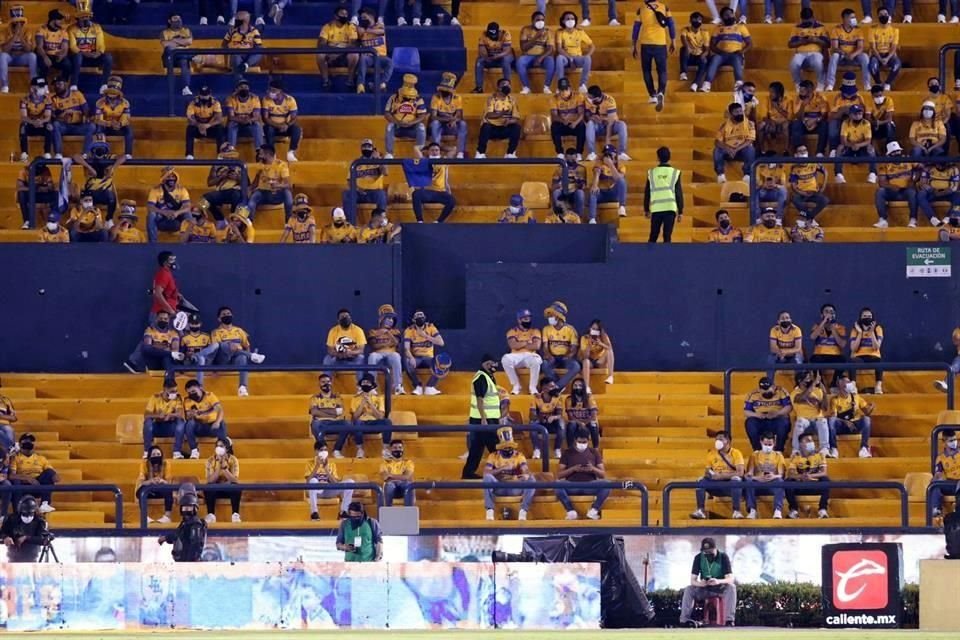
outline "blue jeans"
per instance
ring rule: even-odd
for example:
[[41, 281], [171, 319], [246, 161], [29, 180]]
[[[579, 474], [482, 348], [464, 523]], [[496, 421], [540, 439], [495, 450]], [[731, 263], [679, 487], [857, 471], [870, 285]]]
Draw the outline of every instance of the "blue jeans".
[[515, 58], [510, 52], [501, 58], [494, 59], [478, 58], [475, 64], [475, 86], [482, 88], [483, 82], [484, 70], [491, 68], [502, 68], [502, 77], [508, 81], [511, 79], [512, 64]]
[[822, 84], [824, 67], [823, 60], [823, 54], [819, 52], [800, 52], [793, 55], [789, 66], [793, 82], [797, 86], [802, 80], [802, 70], [807, 69], [813, 72], [815, 76], [815, 84]]
[[591, 220], [595, 220], [597, 215], [597, 207], [598, 203], [617, 202], [621, 206], [626, 206], [627, 185], [624, 178], [620, 178], [615, 181], [614, 186], [610, 189], [600, 189], [598, 193], [591, 192], [589, 200], [589, 216]]
[[197, 449], [197, 436], [205, 437], [208, 436], [213, 436], [217, 439], [223, 439], [227, 437], [227, 425], [222, 420], [219, 428], [214, 428], [213, 424], [202, 423], [191, 419], [186, 422], [185, 427], [185, 433], [188, 445], [191, 450]]
[[392, 123], [386, 124], [385, 139], [385, 149], [387, 154], [394, 154], [395, 138], [414, 138], [416, 147], [421, 147], [425, 144], [426, 138], [426, 126], [423, 122], [410, 126], [403, 126]]
[[227, 124], [227, 141], [236, 148], [238, 137], [241, 133], [244, 137], [252, 137], [256, 149], [258, 149], [263, 145], [264, 139], [263, 127], [261, 123], [242, 124], [232, 121]]
[[554, 435], [554, 449], [564, 449], [567, 438], [567, 431], [566, 426], [562, 418], [552, 422], [542, 421], [537, 421], [535, 424], [542, 426], [547, 430], [548, 434], [546, 438], [538, 432], [532, 430], [531, 435], [532, 444], [535, 449], [546, 450], [549, 446], [549, 436]]
[[298, 150], [302, 137], [302, 129], [298, 124], [294, 123], [287, 126], [286, 130], [282, 131], [277, 127], [268, 124], [263, 127], [264, 139], [268, 145], [275, 145], [276, 139], [286, 137], [289, 141], [289, 150], [295, 152]]
[[[876, 153], [872, 144], [857, 150], [847, 149], [841, 145], [837, 151], [837, 157], [875, 157]], [[835, 164], [835, 173], [839, 174], [843, 172], [843, 164], [839, 162]], [[877, 169], [875, 163], [871, 162], [868, 166], [868, 171], [875, 174]]]
[[556, 75], [558, 79], [564, 78], [568, 67], [581, 70], [580, 79], [580, 85], [585, 87], [588, 83], [592, 64], [592, 60], [591, 56], [573, 56], [557, 55], [556, 60]]
[[725, 163], [729, 160], [739, 160], [743, 162], [743, 175], [749, 175], [749, 167], [753, 162], [755, 158], [755, 151], [754, 146], [750, 144], [737, 152], [733, 157], [729, 157], [726, 152], [718, 147], [714, 147], [713, 155], [714, 169], [718, 176], [725, 173]]
[[379, 79], [381, 86], [389, 83], [394, 67], [393, 60], [386, 56], [382, 56], [376, 59], [373, 55], [367, 54], [362, 54], [359, 59], [358, 66], [358, 84], [365, 85], [366, 81], [366, 76], [369, 69], [374, 69], [379, 66]]
[[[334, 447], [335, 451], [341, 451], [347, 440], [352, 433], [354, 441], [357, 447], [362, 447], [364, 440], [364, 436], [363, 427], [382, 426], [392, 426], [392, 422], [388, 419], [378, 420], [360, 421], [353, 423], [358, 430], [350, 432], [348, 431], [342, 431], [338, 436]], [[385, 447], [392, 440], [392, 434], [390, 430], [385, 430], [381, 432], [381, 441]]]
[[827, 122], [822, 120], [818, 122], [813, 130], [809, 130], [802, 120], [795, 120], [790, 122], [789, 129], [790, 145], [794, 148], [804, 143], [807, 135], [817, 135], [816, 154], [823, 154], [826, 150], [828, 134], [828, 129]]
[[[16, 444], [16, 439], [14, 429], [9, 424], [0, 425], [0, 442], [6, 451], [8, 451]], [[0, 515], [5, 515], [5, 512], [0, 511]]]
[[[536, 490], [532, 488], [526, 489], [513, 489], [506, 488], [502, 489], [490, 489], [484, 490], [484, 504], [486, 509], [495, 509], [495, 496], [522, 496], [521, 506], [521, 510], [529, 511]], [[509, 488], [509, 482], [503, 482], [499, 480], [493, 475], [485, 472], [483, 476], [483, 481], [487, 483], [499, 483]]]
[[[586, 148], [588, 153], [594, 153], [596, 149], [596, 141], [598, 134], [606, 135], [606, 125], [593, 122], [587, 122], [585, 132]], [[617, 120], [611, 127], [611, 137], [616, 136], [618, 141], [618, 153], [626, 153], [628, 145], [628, 133], [626, 123], [622, 120]]]
[[746, 504], [748, 510], [754, 510], [757, 506], [757, 501], [756, 499], [758, 495], [772, 495], [774, 499], [773, 504], [774, 510], [778, 511], [782, 510], [785, 494], [784, 489], [765, 489], [759, 488], [763, 483], [755, 481], [748, 481], [746, 492]]
[[[366, 360], [363, 354], [361, 354], [353, 358], [339, 358], [329, 355], [324, 356], [322, 364], [325, 366], [342, 365], [366, 365]], [[360, 380], [366, 372], [362, 371], [357, 371], [355, 375], [357, 383], [359, 384]], [[330, 371], [326, 371], [327, 375], [333, 377], [334, 372]]]
[[785, 14], [785, 0], [764, 0], [764, 12], [765, 16], [770, 16], [780, 18], [784, 18]]
[[[187, 364], [197, 365], [201, 367], [211, 362], [211, 356], [217, 353], [218, 347], [212, 344], [211, 344], [187, 359]], [[201, 369], [195, 372], [195, 378], [202, 386], [204, 378], [204, 373]]]
[[386, 190], [382, 189], [362, 190], [358, 189], [354, 198], [349, 190], [342, 191], [342, 200], [344, 210], [351, 221], [356, 221], [356, 204], [373, 204], [378, 208], [386, 210], [387, 206], [387, 195]]
[[[944, 146], [937, 149], [933, 149], [929, 150], [920, 146], [914, 146], [911, 150], [910, 156], [915, 158], [932, 157], [946, 155], [946, 143]], [[946, 141], [949, 142], [949, 137]]]
[[[740, 510], [742, 490], [739, 488], [742, 482], [739, 478], [733, 478], [728, 481], [735, 488], [720, 490], [712, 490], [708, 491], [702, 488], [696, 488], [696, 499], [697, 509], [701, 510], [705, 508], [705, 500], [708, 493], [714, 497], [731, 497], [733, 510], [738, 511]], [[708, 477], [703, 480], [709, 480]]]
[[919, 209], [927, 216], [928, 220], [936, 214], [931, 204], [933, 202], [947, 202], [952, 206], [960, 201], [960, 196], [955, 192], [949, 192], [937, 195], [931, 187], [924, 187], [917, 190], [917, 204]]
[[817, 435], [817, 442], [820, 449], [826, 448], [831, 441], [828, 422], [824, 417], [810, 418], [797, 418], [794, 427], [791, 440], [792, 450], [795, 453], [800, 452], [800, 438], [802, 434], [811, 429], [815, 431]]
[[165, 69], [175, 68], [179, 68], [181, 72], [181, 78], [185, 87], [189, 87], [191, 79], [190, 56], [186, 55], [172, 55], [176, 48], [168, 48], [163, 51], [161, 56], [163, 65]]
[[[803, 355], [799, 352], [791, 356], [779, 357], [772, 353], [768, 353], [767, 358], [767, 362], [772, 365], [777, 364], [801, 364], [803, 361]], [[767, 377], [774, 381], [776, 371], [774, 368], [767, 371]]]
[[242, 54], [237, 54], [229, 56], [229, 63], [233, 73], [233, 80], [235, 84], [244, 72], [243, 66], [253, 67], [258, 65], [262, 59], [262, 55], [257, 53], [246, 53]]
[[764, 419], [753, 417], [746, 418], [745, 423], [745, 430], [752, 449], [755, 451], [759, 451], [761, 447], [761, 438], [764, 433], [768, 431], [774, 433], [776, 438], [775, 447], [776, 451], [783, 452], [787, 441], [790, 429], [789, 416], [781, 416], [773, 419]]
[[[554, 357], [548, 356], [543, 359], [541, 367], [541, 374], [545, 377], [555, 382], [560, 389], [565, 389], [568, 384], [580, 373], [582, 367], [580, 363], [576, 358], [564, 357]], [[559, 368], [566, 369], [566, 373], [559, 380], [555, 370]]]
[[960, 16], [960, 0], [938, 0], [938, 13], [946, 16], [948, 12], [947, 9], [949, 3], [949, 12], [951, 17]]
[[735, 81], [743, 81], [744, 56], [740, 53], [718, 53], [712, 55], [708, 66], [706, 81], [712, 83], [718, 71], [721, 66], [730, 66], [733, 71]]
[[681, 73], [686, 73], [688, 68], [692, 67], [696, 68], [694, 79], [694, 83], [698, 85], [702, 84], [706, 76], [709, 63], [709, 53], [706, 58], [699, 56], [692, 56], [685, 47], [681, 47], [679, 54], [679, 64]]
[[106, 52], [95, 58], [86, 57], [79, 53], [73, 54], [72, 74], [71, 85], [78, 85], [81, 68], [95, 67], [101, 70], [101, 85], [106, 84], [108, 78], [112, 75], [113, 63], [113, 59], [111, 54]]
[[539, 56], [531, 55], [520, 55], [516, 62], [516, 67], [522, 86], [529, 88], [530, 84], [529, 82], [528, 69], [531, 67], [539, 67], [545, 69], [544, 87], [550, 87], [552, 83], [556, 68], [556, 61], [552, 55], [548, 55], [544, 57], [542, 64], [538, 65], [535, 62]]
[[803, 195], [795, 192], [791, 199], [791, 202], [798, 212], [808, 220], [814, 220], [817, 215], [823, 211], [830, 202], [823, 193], [818, 193]]
[[862, 416], [861, 418], [851, 423], [834, 417], [828, 418], [829, 428], [829, 438], [831, 448], [837, 448], [837, 434], [852, 434], [859, 433], [861, 437], [860, 444], [861, 448], [868, 448], [871, 433], [872, 421], [869, 416]]
[[468, 130], [465, 120], [460, 120], [453, 123], [445, 124], [433, 119], [430, 123], [431, 140], [439, 145], [443, 136], [455, 136], [457, 141], [456, 147], [457, 153], [464, 153]]
[[284, 208], [285, 219], [289, 219], [292, 213], [293, 197], [290, 187], [277, 191], [272, 191], [264, 189], [257, 189], [251, 196], [248, 205], [250, 212], [250, 221], [253, 222], [257, 209], [261, 204], [268, 205], [275, 205], [282, 204]]
[[[249, 362], [250, 352], [239, 350], [229, 352], [226, 345], [220, 345], [213, 357], [213, 365], [246, 366]], [[238, 372], [239, 376], [239, 385], [244, 386], [248, 385], [249, 371], [242, 370]]]
[[[886, 64], [882, 63], [878, 56], [871, 56], [869, 63], [869, 70], [874, 82], [881, 84], [893, 85], [902, 68], [900, 57], [894, 54]], [[889, 69], [886, 80], [882, 82], [880, 74], [881, 69]]]
[[415, 492], [411, 492], [407, 497], [406, 490], [411, 483], [407, 481], [398, 480], [386, 481], [383, 488], [384, 492], [385, 506], [392, 506], [394, 498], [404, 498], [404, 506], [412, 506], [415, 502]]
[[175, 362], [172, 357], [171, 352], [157, 347], [152, 344], [147, 345], [141, 341], [128, 358], [129, 362], [139, 369], [147, 368], [157, 370], [163, 370], [166, 372], [165, 379], [169, 381], [174, 379], [173, 367], [175, 366]]
[[437, 220], [438, 224], [444, 222], [452, 212], [456, 205], [456, 201], [452, 194], [448, 192], [437, 191], [424, 188], [420, 188], [413, 191], [412, 200], [412, 204], [415, 216], [418, 222], [423, 222], [423, 204], [442, 204], [443, 208], [441, 214]]
[[900, 189], [892, 187], [879, 187], [876, 192], [875, 197], [875, 204], [879, 218], [885, 220], [888, 218], [888, 212], [887, 203], [893, 201], [907, 201], [909, 210], [909, 218], [915, 220], [917, 217], [917, 197], [916, 190], [912, 187]]
[[346, 419], [337, 419], [333, 420], [313, 418], [311, 421], [310, 428], [311, 433], [316, 441], [325, 441], [326, 427], [337, 426], [344, 426], [349, 424]]
[[[893, 15], [896, 2], [893, 0], [883, 0], [878, 2], [878, 12], [880, 7], [886, 8], [891, 15]], [[864, 16], [872, 16], [872, 4], [871, 0], [861, 0], [861, 6]], [[910, 15], [912, 12], [912, 0], [903, 0], [904, 15]]]
[[402, 383], [402, 359], [400, 355], [397, 351], [391, 351], [387, 352], [378, 352], [370, 353], [367, 358], [367, 364], [374, 366], [378, 365], [382, 362], [386, 361], [390, 369], [390, 377], [389, 384], [394, 388], [399, 387]]
[[553, 191], [554, 204], [555, 203], [563, 200], [571, 204], [571, 205], [578, 216], [583, 217], [585, 202], [585, 195], [583, 190], [581, 189], [570, 191], [564, 194], [560, 188]]
[[[782, 220], [787, 197], [786, 187], [778, 186], [770, 189], [766, 188], [759, 188], [756, 192], [756, 202], [757, 204], [756, 211], [759, 211], [759, 203], [776, 202], [776, 215], [777, 219]], [[752, 217], [758, 217], [757, 214]]]
[[15, 56], [5, 52], [0, 52], [0, 86], [5, 87], [9, 87], [9, 66], [24, 66], [28, 68], [30, 80], [37, 76], [37, 58], [35, 53], [23, 53]]
[[[640, 59], [643, 79], [649, 96], [653, 96], [666, 92], [667, 84], [667, 57], [668, 51], [666, 45], [654, 45], [640, 44]], [[657, 71], [657, 82], [655, 87], [653, 76], [653, 67], [655, 64]]]
[[175, 232], [179, 231], [180, 227], [181, 216], [172, 218], [151, 212], [147, 214], [146, 226], [148, 239], [148, 243], [158, 243], [158, 231]]
[[[414, 362], [412, 364], [409, 359], [405, 357], [403, 359], [403, 367], [414, 389], [423, 386], [420, 381], [417, 374], [417, 368], [425, 368], [432, 369], [434, 358], [422, 356], [413, 358]], [[437, 375], [431, 373], [425, 386], [428, 387], [434, 387], [438, 381]]]
[[81, 136], [84, 138], [83, 147], [83, 152], [88, 153], [92, 140], [92, 136], [94, 132], [94, 125], [91, 123], [67, 124], [55, 120], [53, 124], [54, 144], [55, 149], [63, 149], [62, 142], [64, 136]]
[[[411, 12], [411, 19], [420, 19], [422, 16], [422, 0], [415, 0], [410, 4]], [[394, 0], [394, 7], [397, 18], [404, 17], [405, 15], [405, 8], [408, 4], [403, 0]], [[355, 3], [358, 0], [354, 0]], [[381, 11], [381, 17], [383, 14]]]
[[99, 231], [85, 232], [81, 232], [74, 229], [69, 231], [70, 243], [87, 243], [106, 242], [108, 239], [108, 235], [105, 229]]
[[860, 68], [861, 72], [861, 81], [865, 89], [869, 90], [870, 86], [869, 63], [868, 56], [864, 53], [860, 53], [851, 60], [837, 52], [833, 52], [830, 56], [827, 72], [826, 81], [826, 85], [830, 87], [834, 86], [835, 84], [838, 67], [846, 67], [855, 66]]
[[185, 434], [185, 421], [179, 418], [165, 421], [157, 420], [149, 418], [144, 418], [142, 431], [144, 447], [144, 451], [149, 452], [153, 444], [154, 436], [167, 437], [174, 436], [173, 452], [181, 452], [183, 439]]
[[592, 509], [600, 511], [605, 501], [611, 493], [610, 489], [571, 488], [570, 488], [558, 488], [554, 490], [557, 498], [566, 511], [574, 511], [571, 501], [568, 496], [595, 496], [595, 499], [591, 506]]

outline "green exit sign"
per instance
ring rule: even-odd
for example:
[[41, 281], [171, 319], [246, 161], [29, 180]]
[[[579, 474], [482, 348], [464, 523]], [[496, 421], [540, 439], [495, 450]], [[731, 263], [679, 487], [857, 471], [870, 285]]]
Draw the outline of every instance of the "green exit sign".
[[951, 277], [951, 248], [944, 246], [908, 246], [906, 250], [906, 278]]

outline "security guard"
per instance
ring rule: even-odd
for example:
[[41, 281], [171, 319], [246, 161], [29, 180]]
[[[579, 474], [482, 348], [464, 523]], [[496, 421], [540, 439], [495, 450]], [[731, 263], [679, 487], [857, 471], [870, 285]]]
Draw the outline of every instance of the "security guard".
[[[499, 425], [501, 416], [500, 399], [494, 375], [498, 365], [498, 360], [489, 354], [482, 356], [481, 367], [472, 379], [472, 387], [469, 425]], [[475, 472], [482, 456], [484, 447], [491, 453], [495, 450], [498, 442], [495, 430], [469, 433], [469, 454], [460, 476], [464, 479], [481, 479]]]
[[659, 164], [648, 171], [644, 197], [644, 209], [646, 218], [652, 218], [649, 242], [656, 243], [662, 227], [664, 243], [670, 243], [675, 222], [680, 222], [682, 218], [683, 206], [683, 196], [681, 182], [681, 171], [669, 165], [671, 154], [668, 147], [660, 147], [657, 151]]

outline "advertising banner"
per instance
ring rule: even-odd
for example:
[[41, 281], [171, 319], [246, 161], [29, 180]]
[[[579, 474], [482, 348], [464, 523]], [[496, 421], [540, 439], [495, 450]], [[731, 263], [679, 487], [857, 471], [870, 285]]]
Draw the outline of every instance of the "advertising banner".
[[832, 628], [845, 627], [868, 628], [899, 628], [902, 608], [903, 572], [903, 557], [901, 544], [879, 543], [847, 544], [825, 544], [821, 554], [822, 575], [821, 592], [825, 626]]

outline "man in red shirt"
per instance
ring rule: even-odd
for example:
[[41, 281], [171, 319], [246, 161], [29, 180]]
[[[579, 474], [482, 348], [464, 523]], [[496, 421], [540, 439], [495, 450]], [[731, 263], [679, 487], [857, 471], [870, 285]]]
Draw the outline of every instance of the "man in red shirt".
[[176, 257], [171, 251], [163, 251], [158, 254], [159, 267], [153, 278], [153, 300], [150, 321], [153, 322], [158, 311], [166, 311], [172, 317], [176, 315], [178, 305], [182, 298], [179, 292], [176, 281], [172, 272], [177, 269]]

